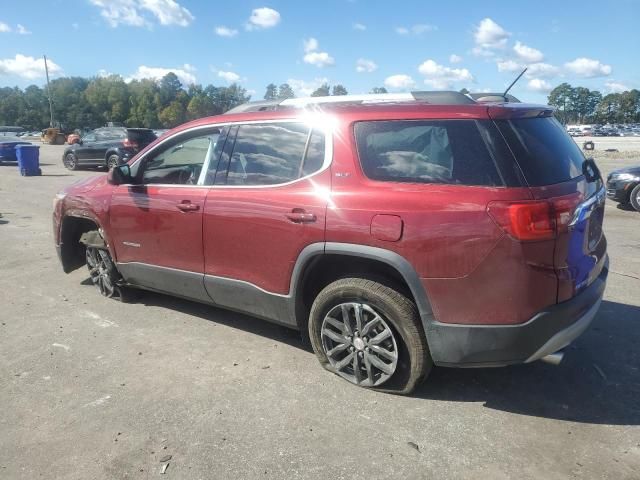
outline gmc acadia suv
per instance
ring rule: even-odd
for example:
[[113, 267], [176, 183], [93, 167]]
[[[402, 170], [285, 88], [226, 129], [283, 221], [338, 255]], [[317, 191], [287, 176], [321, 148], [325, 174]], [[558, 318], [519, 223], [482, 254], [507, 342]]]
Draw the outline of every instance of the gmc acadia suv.
[[246, 104], [225, 115], [196, 120], [172, 130], [110, 173], [76, 183], [57, 195], [54, 208], [55, 241], [65, 273], [86, 264], [93, 282], [104, 296], [124, 299], [131, 288], [152, 290], [242, 312], [307, 332], [321, 365], [356, 385], [407, 394], [427, 376], [432, 366], [496, 366], [562, 357], [559, 352], [587, 328], [599, 309], [608, 273], [606, 242], [602, 229], [605, 189], [595, 162], [586, 158], [546, 106], [519, 104], [513, 97], [477, 99], [453, 92], [416, 92], [412, 94], [320, 98]]

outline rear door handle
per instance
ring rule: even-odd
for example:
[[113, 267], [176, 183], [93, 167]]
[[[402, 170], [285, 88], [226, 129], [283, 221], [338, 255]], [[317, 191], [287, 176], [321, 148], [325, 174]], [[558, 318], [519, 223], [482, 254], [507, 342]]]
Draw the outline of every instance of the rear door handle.
[[184, 212], [196, 211], [200, 209], [200, 206], [189, 201], [184, 201], [180, 203], [175, 206], [180, 210]]
[[296, 223], [311, 223], [316, 222], [317, 218], [315, 214], [306, 212], [304, 209], [294, 209], [285, 215], [291, 222]]

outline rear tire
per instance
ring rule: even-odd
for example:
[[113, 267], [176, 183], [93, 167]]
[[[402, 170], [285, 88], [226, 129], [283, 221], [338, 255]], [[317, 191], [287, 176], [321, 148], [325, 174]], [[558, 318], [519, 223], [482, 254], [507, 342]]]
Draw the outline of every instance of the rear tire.
[[309, 334], [314, 352], [322, 365], [330, 371], [359, 386], [399, 394], [409, 394], [426, 378], [433, 365], [417, 309], [414, 303], [398, 291], [377, 282], [361, 278], [344, 278], [331, 283], [318, 294], [311, 309], [309, 323]]
[[73, 171], [78, 169], [78, 160], [75, 154], [71, 153], [67, 153], [64, 158], [63, 161], [64, 166], [69, 170]]
[[637, 184], [631, 192], [630, 197], [630, 202], [633, 207], [635, 210], [640, 212], [640, 184]]

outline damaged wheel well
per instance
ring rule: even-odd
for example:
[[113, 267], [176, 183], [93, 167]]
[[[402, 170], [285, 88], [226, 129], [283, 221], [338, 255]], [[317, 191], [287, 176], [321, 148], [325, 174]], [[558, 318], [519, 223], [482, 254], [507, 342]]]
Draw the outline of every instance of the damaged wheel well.
[[68, 273], [84, 265], [85, 263], [85, 245], [80, 242], [80, 238], [84, 233], [92, 231], [97, 231], [99, 227], [94, 221], [84, 218], [68, 216], [63, 219], [61, 230], [61, 258], [64, 272]]

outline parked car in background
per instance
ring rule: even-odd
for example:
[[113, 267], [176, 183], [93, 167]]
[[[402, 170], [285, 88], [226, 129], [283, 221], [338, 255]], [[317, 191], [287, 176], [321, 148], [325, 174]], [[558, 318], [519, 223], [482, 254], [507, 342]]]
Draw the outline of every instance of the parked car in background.
[[104, 167], [111, 168], [126, 162], [141, 150], [157, 138], [152, 130], [141, 128], [103, 127], [89, 132], [83, 136], [75, 143], [67, 147], [63, 154], [63, 165], [71, 171], [82, 167]]
[[640, 166], [629, 167], [612, 171], [607, 178], [607, 197], [614, 201], [624, 205], [631, 205], [635, 210], [640, 211]]
[[54, 203], [54, 239], [65, 273], [86, 264], [92, 281], [104, 296], [125, 299], [129, 288], [154, 290], [249, 314], [307, 332], [320, 364], [355, 385], [408, 394], [427, 376], [433, 365], [464, 367], [497, 366], [540, 360], [559, 361], [563, 349], [588, 328], [600, 306], [608, 271], [607, 243], [602, 228], [606, 192], [599, 172], [545, 106], [491, 100], [475, 101], [458, 92], [416, 92], [403, 94], [303, 98], [243, 105], [223, 115], [196, 120], [170, 131], [126, 165], [120, 165], [105, 175], [71, 186], [58, 194]]
[[17, 161], [16, 152], [15, 147], [19, 145], [32, 145], [31, 143], [14, 136], [2, 135], [0, 138], [0, 164], [4, 161], [9, 161], [13, 162]]

